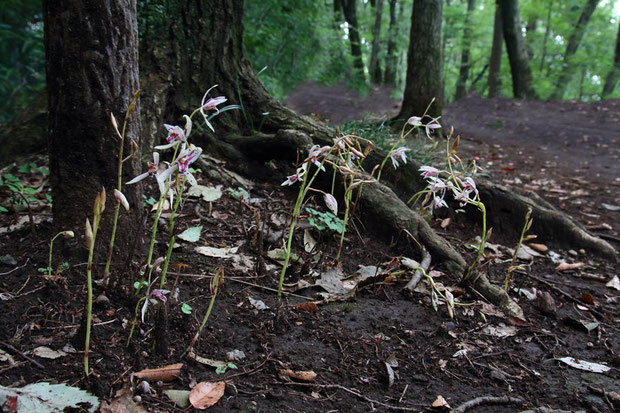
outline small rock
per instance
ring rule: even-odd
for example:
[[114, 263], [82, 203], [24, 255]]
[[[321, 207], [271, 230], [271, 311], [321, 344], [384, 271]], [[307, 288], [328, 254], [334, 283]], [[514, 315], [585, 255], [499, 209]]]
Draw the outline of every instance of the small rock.
[[137, 395], [133, 397], [133, 401], [136, 403], [141, 403], [142, 399], [141, 396]]
[[246, 357], [245, 353], [243, 351], [235, 349], [226, 353], [227, 360], [230, 361], [239, 361], [245, 359]]
[[103, 294], [101, 294], [96, 298], [95, 303], [98, 305], [104, 307], [108, 307], [110, 303], [110, 302], [109, 298], [105, 295]]
[[537, 297], [535, 303], [536, 307], [544, 314], [548, 315], [552, 315], [556, 313], [557, 307], [553, 298], [548, 292], [539, 290], [537, 293]]
[[577, 251], [571, 249], [571, 250], [568, 251], [568, 254], [572, 256], [578, 256], [578, 255]]
[[18, 264], [17, 263], [16, 259], [12, 256], [7, 254], [7, 255], [0, 256], [0, 263], [9, 266], [15, 266]]
[[136, 392], [139, 394], [145, 394], [149, 393], [150, 389], [150, 383], [149, 385], [148, 381], [141, 381], [136, 387]]

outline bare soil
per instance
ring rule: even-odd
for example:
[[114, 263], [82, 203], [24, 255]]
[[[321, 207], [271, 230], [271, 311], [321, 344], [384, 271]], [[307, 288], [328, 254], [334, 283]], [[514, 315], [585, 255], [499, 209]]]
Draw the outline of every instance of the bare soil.
[[[362, 267], [379, 266], [384, 270], [357, 287], [354, 295], [345, 299], [321, 299], [320, 288], [299, 288], [332, 266], [338, 245], [336, 234], [313, 231], [318, 246], [312, 253], [304, 252], [303, 229], [298, 230], [294, 250], [305, 262], [292, 265], [285, 282], [288, 292], [279, 306], [274, 295], [281, 263], [265, 254], [281, 245], [287, 219], [295, 199], [295, 189], [280, 186], [291, 166], [274, 164], [264, 180], [254, 182], [246, 201], [227, 193], [211, 205], [195, 198], [187, 201], [178, 222], [179, 230], [200, 225], [204, 226], [198, 243], [180, 242], [174, 252], [169, 287], [178, 279], [179, 297], [169, 301], [168, 355], [157, 355], [153, 348], [153, 336], [158, 323], [151, 311], [128, 347], [126, 343], [136, 308], [132, 285], [143, 257], [136, 258], [131, 273], [117, 274], [118, 286], [107, 291], [107, 298], [95, 306], [90, 379], [83, 379], [81, 348], [55, 359], [38, 357], [33, 350], [42, 346], [64, 350], [80, 327], [85, 300], [85, 252], [82, 239], [56, 240], [53, 266], [66, 261], [70, 267], [55, 277], [46, 277], [36, 269], [47, 266], [47, 244], [52, 235], [49, 208], [34, 208], [35, 232], [30, 229], [27, 212], [0, 214], [0, 257], [7, 256], [0, 268], [0, 386], [19, 386], [40, 381], [65, 383], [89, 390], [109, 402], [123, 385], [138, 396], [138, 382], [132, 372], [182, 362], [181, 376], [169, 382], [152, 381], [137, 405], [151, 411], [182, 411], [161, 392], [166, 389], [188, 390], [198, 382], [227, 382], [224, 396], [208, 410], [220, 412], [448, 411], [431, 405], [441, 396], [452, 408], [482, 396], [492, 396], [497, 404], [483, 404], [467, 411], [512, 412], [538, 408], [610, 412], [619, 407], [612, 394], [601, 395], [599, 391], [620, 393], [620, 291], [605, 285], [620, 273], [618, 264], [579, 252], [550, 249], [566, 262], [585, 264], [573, 271], [557, 271], [550, 251], [523, 263], [525, 270], [514, 274], [512, 295], [525, 311], [527, 323], [514, 323], [489, 304], [458, 288], [458, 277], [440, 266], [433, 269], [436, 282], [451, 288], [459, 303], [453, 320], [442, 305], [435, 312], [427, 288], [411, 293], [402, 289], [411, 274], [395, 264], [395, 258], [410, 255], [414, 249], [402, 242], [387, 244], [364, 230], [364, 224], [356, 219], [347, 235], [341, 266], [346, 275]], [[470, 97], [446, 108], [443, 126], [453, 124], [462, 137], [462, 156], [476, 158], [492, 178], [535, 191], [617, 246], [620, 212], [612, 209], [620, 204], [618, 100], [591, 104], [571, 102], [531, 102]], [[364, 98], [342, 88], [306, 84], [295, 91], [286, 103], [301, 113], [315, 113], [336, 122], [358, 119], [366, 112], [378, 117], [396, 113], [398, 105], [383, 88]], [[195, 353], [202, 357], [225, 361], [230, 350], [243, 350], [245, 358], [233, 362], [239, 367], [219, 374], [210, 366], [181, 356], [199, 326], [210, 297], [210, 279], [222, 267], [226, 277]], [[477, 228], [458, 218], [443, 229], [437, 219], [432, 225], [467, 257], [474, 255], [468, 247]], [[485, 269], [494, 282], [503, 282], [509, 256], [500, 250], [487, 250]], [[607, 373], [595, 373], [570, 367], [558, 359], [567, 356], [612, 367]], [[195, 253], [196, 246], [239, 247], [235, 258], [214, 258]], [[16, 168], [9, 172], [45, 192], [45, 177], [35, 173], [17, 173]], [[313, 381], [301, 381], [281, 372], [287, 369], [317, 373]], [[161, 232], [156, 256], [165, 254], [167, 233]], [[180, 312], [182, 302], [192, 306], [191, 315]], [[254, 300], [261, 300], [268, 308], [261, 310]], [[202, 178], [202, 185], [217, 185]], [[156, 195], [151, 186], [146, 193]]]

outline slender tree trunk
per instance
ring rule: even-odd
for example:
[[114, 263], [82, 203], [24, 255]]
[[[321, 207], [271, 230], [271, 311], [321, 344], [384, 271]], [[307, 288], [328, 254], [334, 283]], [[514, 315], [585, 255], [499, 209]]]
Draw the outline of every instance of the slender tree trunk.
[[539, 70], [542, 74], [546, 58], [547, 48], [547, 44], [550, 32], [551, 26], [551, 16], [553, 5], [554, 0], [549, 0], [549, 4], [547, 13], [546, 22], [545, 33], [542, 46], [542, 50]]
[[455, 100], [461, 99], [466, 94], [466, 88], [470, 67], [469, 57], [471, 44], [471, 33], [472, 31], [470, 26], [471, 22], [471, 14], [473, 13], [475, 6], [475, 0], [467, 0], [467, 11], [465, 19], [465, 24], [463, 38], [461, 61], [458, 80], [456, 86]]
[[396, 10], [397, 0], [389, 0], [389, 11], [390, 19], [388, 33], [388, 40], [385, 70], [384, 83], [393, 87], [396, 83], [396, 69], [397, 63], [396, 40], [398, 29], [398, 25], [396, 17]]
[[513, 93], [515, 98], [536, 98], [532, 83], [532, 78], [527, 51], [521, 30], [521, 22], [519, 14], [519, 9], [518, 0], [502, 0], [499, 2], [501, 11], [503, 32], [511, 68], [513, 84]]
[[603, 100], [613, 93], [615, 87], [617, 82], [620, 77], [620, 23], [617, 38], [613, 64], [606, 78], [603, 89], [602, 94]]
[[525, 34], [526, 48], [528, 55], [529, 59], [532, 60], [534, 56], [534, 39], [535, 33], [538, 27], [538, 16], [535, 14], [531, 14], [528, 19], [525, 30]]
[[376, 0], [376, 12], [374, 25], [373, 30], [373, 38], [371, 54], [369, 65], [369, 72], [373, 83], [380, 83], [382, 76], [381, 69], [378, 58], [380, 46], [381, 29], [383, 5], [383, 0]]
[[356, 6], [357, 0], [341, 0], [341, 5], [342, 3], [345, 18], [348, 24], [351, 52], [353, 59], [353, 63], [356, 73], [356, 75], [360, 81], [365, 82], [365, 78], [363, 58], [361, 46], [361, 41], [359, 31], [359, 25], [357, 17], [357, 8]]
[[412, 12], [409, 49], [408, 50], [406, 86], [401, 110], [397, 118], [406, 119], [412, 116], [421, 116], [433, 100], [433, 104], [429, 107], [428, 115], [435, 117], [441, 116], [443, 103], [442, 48], [437, 45], [441, 45], [442, 35], [442, 18], [443, 0], [415, 0]]
[[489, 90], [488, 97], [493, 98], [500, 95], [501, 87], [501, 80], [500, 75], [502, 51], [503, 47], [503, 32], [501, 14], [499, 2], [501, 0], [496, 0], [496, 8], [494, 22], [493, 36], [489, 68], [488, 84]]
[[574, 67], [570, 64], [570, 60], [574, 55], [578, 49], [590, 19], [600, 0], [587, 0], [587, 1], [574, 30], [570, 35], [563, 61], [563, 67], [556, 83], [556, 87], [551, 99], [561, 100], [566, 90], [566, 86], [570, 81], [573, 73]]
[[[139, 88], [138, 65], [138, 35], [136, 13], [136, 0], [45, 0], [44, 4], [47, 88], [49, 96], [49, 133], [48, 146], [50, 162], [50, 176], [53, 198], [53, 223], [60, 230], [73, 230], [77, 234], [83, 234], [86, 217], [92, 221], [92, 207], [96, 193], [103, 187], [107, 190], [108, 200], [99, 238], [102, 252], [106, 250], [111, 228], [111, 213], [114, 209], [113, 189], [117, 186], [117, 169], [120, 144], [110, 122], [110, 114], [114, 113], [122, 127], [124, 114], [134, 94]], [[141, 193], [138, 185], [122, 188], [131, 206], [130, 212], [121, 212], [116, 241], [119, 258], [126, 258], [138, 229], [142, 207]], [[131, 153], [131, 140], [139, 141], [139, 111], [135, 111], [128, 124], [124, 150], [125, 156]], [[140, 173], [139, 157], [137, 156], [123, 165], [123, 183]]]

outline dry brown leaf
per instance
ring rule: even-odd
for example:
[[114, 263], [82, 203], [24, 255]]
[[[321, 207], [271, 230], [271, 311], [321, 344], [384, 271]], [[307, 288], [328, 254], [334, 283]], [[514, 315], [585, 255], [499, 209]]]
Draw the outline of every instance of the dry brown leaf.
[[446, 218], [441, 221], [440, 227], [443, 229], [447, 228], [450, 223], [451, 223], [451, 219], [450, 218]]
[[154, 369], [145, 369], [135, 373], [133, 373], [133, 376], [138, 378], [145, 379], [152, 381], [171, 381], [177, 378], [180, 374], [181, 370], [183, 366], [183, 363], [178, 363]]
[[534, 250], [538, 252], [546, 252], [548, 251], [548, 247], [546, 245], [537, 243], [528, 243], [527, 245]]
[[146, 409], [140, 404], [136, 404], [133, 400], [133, 394], [129, 382], [126, 382], [121, 389], [116, 392], [114, 398], [108, 402], [104, 401], [100, 409], [100, 413], [146, 413]]
[[314, 371], [295, 371], [288, 369], [280, 369], [279, 371], [280, 373], [289, 377], [293, 379], [302, 381], [311, 382], [316, 379], [317, 375]]
[[589, 293], [587, 292], [583, 292], [581, 297], [582, 301], [588, 304], [593, 305], [595, 304], [595, 300], [593, 296]]
[[298, 304], [296, 307], [297, 309], [312, 313], [318, 313], [319, 309], [316, 303], [312, 302], [303, 302], [305, 303]]
[[192, 389], [189, 395], [189, 400], [192, 406], [197, 409], [202, 410], [212, 406], [217, 403], [224, 394], [225, 390], [225, 382], [200, 382]]
[[586, 264], [582, 262], [570, 263], [563, 262], [556, 267], [556, 271], [564, 271], [573, 270], [584, 267]]

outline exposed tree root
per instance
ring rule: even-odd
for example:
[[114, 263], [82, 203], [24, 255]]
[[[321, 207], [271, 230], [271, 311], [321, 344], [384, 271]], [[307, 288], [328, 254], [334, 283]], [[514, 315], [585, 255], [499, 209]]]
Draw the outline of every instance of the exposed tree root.
[[512, 404], [521, 405], [526, 404], [524, 400], [520, 398], [508, 396], [502, 396], [498, 397], [492, 396], [483, 396], [471, 400], [464, 403], [452, 410], [452, 413], [463, 413], [472, 408], [483, 405], [495, 405], [499, 404], [501, 405]]
[[473, 279], [468, 282], [468, 286], [476, 291], [489, 301], [497, 306], [507, 315], [522, 320], [526, 320], [523, 311], [517, 303], [513, 301], [502, 287], [492, 284], [484, 274], [473, 275]]

